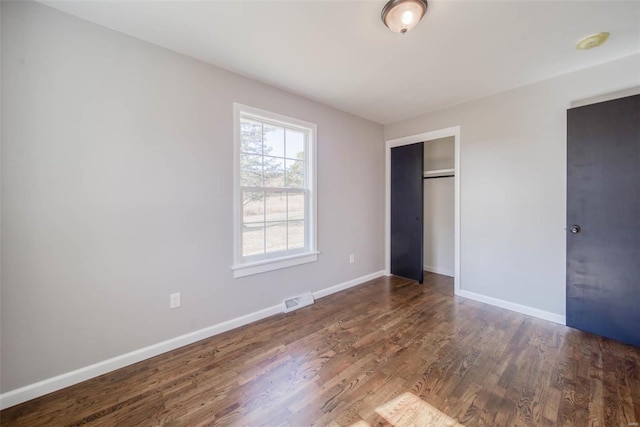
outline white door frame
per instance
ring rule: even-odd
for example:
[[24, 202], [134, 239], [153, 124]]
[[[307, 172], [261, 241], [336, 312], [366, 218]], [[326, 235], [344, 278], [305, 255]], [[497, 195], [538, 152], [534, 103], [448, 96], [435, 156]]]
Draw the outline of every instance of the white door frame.
[[419, 134], [399, 138], [386, 141], [385, 148], [385, 271], [386, 275], [390, 275], [390, 219], [391, 204], [390, 199], [391, 180], [390, 176], [391, 162], [391, 148], [448, 137], [454, 137], [455, 144], [454, 151], [454, 219], [454, 292], [457, 296], [461, 290], [460, 259], [460, 179], [461, 175], [460, 160], [460, 126], [454, 126], [448, 128], [440, 129]]

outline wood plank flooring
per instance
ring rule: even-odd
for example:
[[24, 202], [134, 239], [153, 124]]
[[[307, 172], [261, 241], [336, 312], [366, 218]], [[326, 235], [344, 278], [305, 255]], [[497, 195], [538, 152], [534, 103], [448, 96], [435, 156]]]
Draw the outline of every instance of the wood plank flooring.
[[630, 426], [640, 421], [640, 349], [562, 326], [453, 296], [451, 278], [426, 272], [424, 286], [400, 277], [384, 277], [317, 301], [315, 305], [287, 314], [281, 314], [193, 344], [2, 411], [0, 415], [1, 426], [140, 426], [263, 425], [267, 426], [348, 425], [361, 421], [377, 426], [389, 425], [374, 412], [375, 408], [408, 391], [467, 426]]

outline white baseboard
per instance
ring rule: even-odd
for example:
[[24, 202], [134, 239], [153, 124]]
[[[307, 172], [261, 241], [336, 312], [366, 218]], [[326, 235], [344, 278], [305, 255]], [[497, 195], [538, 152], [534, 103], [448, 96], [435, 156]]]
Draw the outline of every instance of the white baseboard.
[[561, 324], [566, 326], [566, 316], [546, 311], [523, 305], [472, 292], [464, 290], [459, 290], [456, 295], [498, 307], [506, 309], [523, 314], [531, 316]]
[[[455, 294], [459, 296], [488, 304], [494, 306], [506, 309], [523, 314], [554, 322], [562, 325], [566, 325], [566, 316], [558, 314], [511, 302], [476, 293], [460, 289]], [[392, 276], [392, 274], [386, 270], [381, 273], [387, 276]], [[422, 267], [429, 272], [433, 270], [427, 270], [427, 267]], [[445, 274], [443, 273], [435, 272], [439, 274]]]
[[385, 275], [385, 271], [378, 271], [343, 283], [327, 288], [314, 292], [313, 293], [314, 299], [318, 299], [332, 294], [358, 285], [371, 280], [381, 277]]
[[454, 273], [453, 270], [450, 270], [437, 267], [429, 266], [424, 265], [426, 266], [423, 266], [423, 270], [426, 271], [447, 276], [454, 277]]
[[[283, 312], [283, 304], [278, 304], [223, 322], [146, 347], [121, 355], [69, 372], [13, 390], [0, 394], [0, 410], [13, 406], [115, 370], [216, 335], [262, 319]], [[313, 293], [314, 298], [318, 299], [363, 283], [370, 280], [383, 276], [385, 272], [381, 271], [351, 280]]]

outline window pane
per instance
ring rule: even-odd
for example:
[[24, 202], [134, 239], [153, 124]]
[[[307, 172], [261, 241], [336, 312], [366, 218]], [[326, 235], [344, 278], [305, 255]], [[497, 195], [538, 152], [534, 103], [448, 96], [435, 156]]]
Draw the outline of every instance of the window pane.
[[296, 193], [288, 193], [288, 220], [305, 220], [305, 195]]
[[241, 151], [247, 153], [262, 154], [262, 123], [242, 118], [240, 119], [241, 145]]
[[287, 249], [287, 223], [284, 221], [280, 222], [266, 222], [266, 252], [283, 251]]
[[252, 224], [243, 224], [243, 232], [242, 236], [243, 246], [243, 256], [255, 255], [264, 253], [264, 223], [254, 223]]
[[286, 129], [286, 158], [305, 160], [305, 140], [306, 134], [303, 132], [290, 129]]
[[262, 156], [258, 155], [241, 154], [241, 186], [262, 186], [262, 180], [263, 176], [262, 167]]
[[280, 192], [267, 192], [266, 195], [266, 221], [285, 221], [287, 212], [287, 205], [286, 193]]
[[305, 172], [305, 161], [292, 160], [286, 159], [286, 187], [293, 188], [303, 188], [305, 184], [304, 174]]
[[284, 170], [285, 164], [284, 159], [266, 156], [264, 158], [264, 176], [265, 180], [264, 185], [266, 187], [280, 187], [280, 188], [285, 186], [285, 177]]
[[288, 249], [293, 249], [302, 248], [305, 246], [304, 225], [304, 221], [288, 221]]
[[263, 134], [264, 154], [276, 157], [284, 157], [284, 128], [265, 124], [263, 128], [264, 129]]
[[261, 223], [265, 221], [264, 208], [265, 194], [262, 192], [243, 192], [243, 223], [254, 223], [259, 222]]

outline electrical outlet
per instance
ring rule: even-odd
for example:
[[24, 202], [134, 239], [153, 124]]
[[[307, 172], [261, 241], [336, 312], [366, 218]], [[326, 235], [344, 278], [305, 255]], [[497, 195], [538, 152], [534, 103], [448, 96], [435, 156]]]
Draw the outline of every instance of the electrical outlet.
[[174, 294], [170, 294], [170, 309], [179, 308], [181, 304], [180, 296], [180, 293], [172, 293]]
[[350, 264], [356, 263], [355, 262], [355, 256], [354, 254], [350, 254], [349, 259]]

